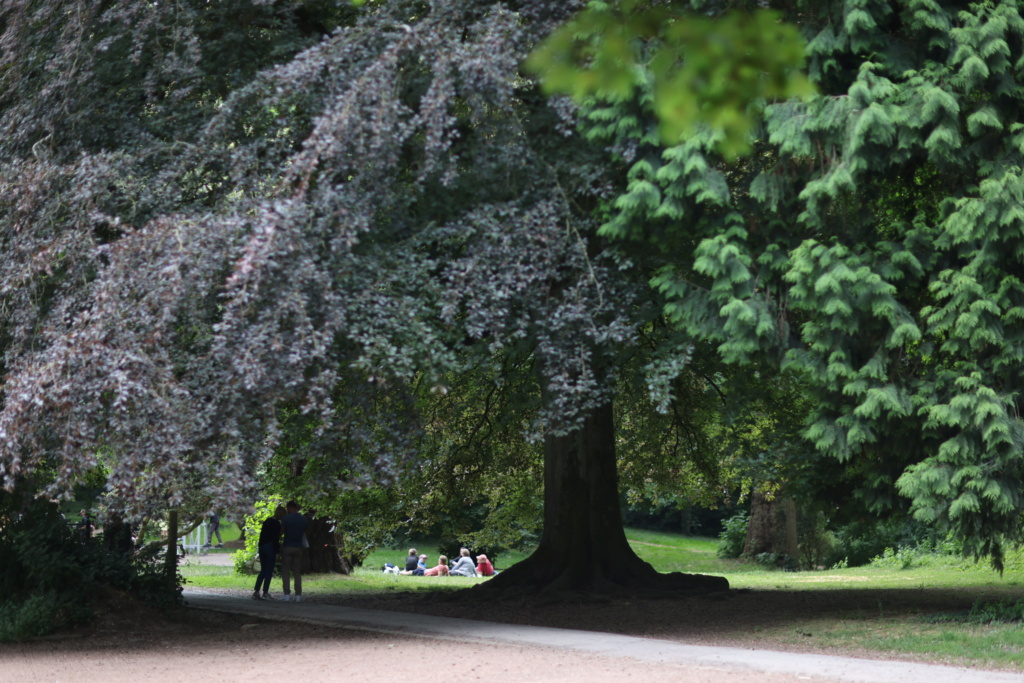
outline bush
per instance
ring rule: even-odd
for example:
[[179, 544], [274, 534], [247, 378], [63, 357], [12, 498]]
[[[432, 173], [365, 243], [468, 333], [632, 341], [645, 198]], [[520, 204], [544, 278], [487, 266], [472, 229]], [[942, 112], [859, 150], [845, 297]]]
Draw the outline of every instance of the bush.
[[876, 567], [905, 570], [913, 567], [917, 561], [919, 553], [916, 548], [906, 547], [895, 549], [891, 547], [886, 547], [881, 555], [877, 556], [871, 560], [870, 564]]
[[726, 559], [738, 558], [742, 555], [746, 539], [749, 517], [747, 511], [742, 511], [723, 522], [723, 529], [719, 536], [719, 544], [717, 552], [718, 557]]
[[1024, 572], [1024, 546], [1013, 546], [1004, 549], [1004, 571], [1017, 573]]
[[86, 607], [73, 602], [68, 602], [57, 592], [52, 591], [44, 593], [36, 593], [19, 602], [0, 603], [0, 642], [15, 642], [46, 635], [60, 629], [88, 621], [92, 615]]
[[60, 513], [59, 506], [23, 492], [0, 492], [0, 558], [0, 596], [11, 596], [0, 608], [0, 641], [18, 640], [41, 635], [88, 620], [91, 615], [88, 603], [81, 598], [96, 594], [101, 586], [128, 592], [155, 606], [169, 607], [180, 603], [183, 580], [177, 571], [169, 578], [157, 547], [136, 552], [107, 549], [98, 539], [81, 539]]
[[783, 569], [787, 571], [798, 571], [800, 568], [798, 559], [790, 555], [783, 553], [764, 552], [758, 554], [753, 557], [754, 562], [759, 565], [769, 568], [776, 569]]
[[[259, 539], [263, 522], [273, 515], [276, 508], [285, 504], [282, 496], [274, 495], [265, 500], [256, 503], [253, 515], [245, 517], [242, 525], [245, 541], [245, 547], [235, 552], [232, 559], [235, 573], [245, 575], [255, 574], [257, 571], [255, 567], [258, 560], [258, 553]], [[279, 566], [275, 562], [275, 575], [279, 575]]]
[[949, 539], [937, 540], [927, 539], [913, 544], [896, 547], [886, 547], [882, 553], [871, 560], [870, 565], [879, 567], [899, 569], [906, 569], [923, 566], [955, 568], [965, 569], [975, 562], [964, 556], [961, 545]]
[[176, 564], [173, 576], [168, 576], [163, 549], [158, 545], [154, 544], [141, 549], [130, 555], [131, 575], [129, 580], [121, 584], [106, 584], [130, 592], [147, 604], [157, 608], [166, 610], [183, 604], [182, 593], [185, 581]]
[[801, 515], [798, 521], [799, 537], [799, 563], [802, 568], [812, 570], [828, 566], [835, 553], [836, 542], [834, 534], [827, 529], [827, 520], [822, 512], [813, 514]]
[[874, 520], [841, 526], [834, 531], [833, 551], [820, 563], [826, 566], [832, 566], [843, 563], [850, 567], [862, 566], [868, 564], [875, 558], [883, 555], [886, 548], [897, 548], [917, 545], [926, 540], [928, 529], [907, 520], [880, 521]]

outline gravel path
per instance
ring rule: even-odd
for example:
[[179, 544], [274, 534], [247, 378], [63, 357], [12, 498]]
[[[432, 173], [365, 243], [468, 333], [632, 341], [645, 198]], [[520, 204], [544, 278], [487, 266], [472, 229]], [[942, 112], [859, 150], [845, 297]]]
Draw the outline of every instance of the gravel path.
[[[465, 605], [396, 600], [332, 600], [330, 596], [310, 596], [301, 604], [251, 600], [237, 591], [187, 591], [191, 607], [171, 621], [136, 605], [127, 605], [115, 621], [99, 624], [75, 638], [52, 638], [16, 645], [0, 645], [0, 681], [97, 682], [125, 681], [170, 682], [286, 680], [290, 682], [412, 680], [419, 683], [522, 680], [606, 682], [668, 680], [696, 683], [868, 682], [873, 683], [1024, 683], [1024, 675], [908, 662], [832, 656], [809, 650], [799, 653], [760, 649], [719, 637], [716, 624], [730, 624], [733, 632], [739, 615], [753, 626], [760, 619], [778, 618], [783, 606], [765, 605], [765, 596], [739, 594], [722, 601], [614, 601], [576, 611], [569, 606], [516, 611], [498, 603], [484, 606], [468, 620]], [[192, 561], [230, 564], [230, 553], [190, 557]], [[787, 608], [823, 610], [820, 593], [816, 604], [804, 606], [789, 596]], [[849, 608], [850, 593], [841, 596]]]
[[[832, 681], [877, 683], [1020, 683], [1024, 679], [1021, 675], [914, 663], [700, 645], [687, 645], [669, 641], [571, 629], [493, 623], [483, 621], [378, 610], [370, 610], [319, 603], [314, 599], [298, 604], [275, 601], [255, 601], [234, 595], [194, 591], [185, 593], [191, 607], [361, 631], [398, 639], [405, 645], [410, 645], [434, 664], [423, 671], [448, 671], [446, 662], [469, 662], [463, 647], [486, 659], [512, 657], [501, 671], [519, 671], [518, 667], [529, 667], [533, 680], [620, 680], [623, 675], [650, 677], [670, 673], [675, 679], [747, 682], [762, 681]], [[561, 670], [568, 665], [573, 673], [565, 679]], [[425, 680], [444, 680], [448, 673], [436, 679], [424, 672]]]

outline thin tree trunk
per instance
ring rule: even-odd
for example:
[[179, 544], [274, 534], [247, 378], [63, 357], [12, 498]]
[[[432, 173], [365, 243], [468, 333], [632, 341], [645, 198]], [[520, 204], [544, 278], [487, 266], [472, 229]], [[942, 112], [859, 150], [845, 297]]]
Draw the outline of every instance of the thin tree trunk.
[[168, 579], [172, 584], [175, 583], [177, 570], [178, 520], [178, 514], [177, 510], [169, 510], [168, 515], [167, 548], [165, 559], [165, 572]]

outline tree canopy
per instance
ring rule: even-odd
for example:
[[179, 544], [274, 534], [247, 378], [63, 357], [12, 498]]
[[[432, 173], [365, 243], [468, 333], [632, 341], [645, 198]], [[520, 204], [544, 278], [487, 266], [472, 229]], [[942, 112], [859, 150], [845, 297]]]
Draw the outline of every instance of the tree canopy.
[[[233, 500], [250, 495], [255, 469], [278, 442], [282, 409], [318, 414], [318, 431], [345, 440], [336, 452], [346, 469], [381, 474], [410, 454], [408, 426], [414, 383], [443, 391], [445, 374], [458, 371], [471, 355], [454, 353], [465, 340], [479, 344], [483, 361], [526, 334], [539, 341], [559, 408], [540, 414], [542, 422], [571, 415], [572, 397], [592, 402], [584, 361], [561, 345], [559, 334], [623, 337], [630, 323], [615, 321], [616, 287], [603, 287], [595, 273], [615, 273], [578, 237], [587, 220], [571, 204], [601, 191], [600, 169], [570, 176], [557, 155], [559, 116], [528, 85], [513, 87], [518, 62], [537, 35], [565, 16], [528, 1], [515, 10], [500, 3], [396, 2], [368, 5], [360, 14], [311, 3], [187, 3], [175, 10], [138, 2], [113, 3], [80, 17], [56, 2], [14, 4], [5, 9], [5, 55], [37, 55], [10, 60], [5, 76], [6, 181], [12, 201], [6, 204], [5, 400], [0, 425], [6, 483], [36, 467], [54, 466], [56, 492], [92, 467], [106, 467], [114, 494], [137, 510], [174, 501], [197, 482], [212, 495]], [[46, 41], [30, 28], [39, 22], [50, 26]], [[73, 123], [101, 119], [108, 130]], [[50, 78], [29, 78], [34, 67]]]
[[[135, 515], [174, 506], [196, 492], [227, 505], [250, 503], [262, 476], [287, 476], [322, 493], [389, 481], [424, 462], [464, 473], [489, 464], [529, 479], [544, 458], [545, 532], [530, 576], [557, 585], [626, 585], [647, 575], [612, 532], [618, 490], [615, 424], [636, 445], [642, 424], [683, 426], [681, 406], [724, 376], [737, 388], [762, 379], [747, 417], [762, 447], [788, 438], [794, 415], [764, 407], [798, 381], [815, 392], [803, 436], [850, 473], [862, 503], [879, 513], [909, 505], [919, 519], [952, 529], [973, 551], [998, 557], [1001, 544], [1019, 535], [1022, 425], [1017, 409], [1021, 353], [1019, 56], [1024, 28], [1019, 3], [855, 0], [769, 2], [779, 17], [803, 32], [813, 97], [803, 87], [764, 88], [757, 60], [741, 54], [753, 102], [727, 89], [718, 104], [738, 115], [694, 124], [689, 101], [684, 137], [665, 140], [658, 74], [675, 73], [658, 48], [690, 33], [638, 32], [629, 48], [632, 88], [589, 91], [582, 105], [547, 95], [521, 69], [523, 59], [585, 3], [536, 0], [382, 0], [355, 6], [311, 0], [182, 2], [23, 0], [0, 7], [0, 347], [3, 351], [0, 468], [6, 488], [36, 476], [51, 496], [66, 492], [88, 472], [105, 473], [110, 504]], [[681, 479], [712, 477], [719, 458], [707, 444], [716, 419], [690, 410], [693, 449], [641, 444], [622, 471], [629, 486], [665, 490], [666, 478], [644, 478], [643, 463], [660, 463]], [[699, 0], [650, 6], [686, 10], [728, 27], [734, 3]], [[483, 434], [507, 444], [466, 459], [468, 435]], [[652, 395], [667, 414], [612, 409]], [[586, 576], [579, 564], [606, 562], [604, 575]], [[590, 33], [588, 59], [601, 54], [601, 38]], [[746, 376], [721, 363], [757, 368]]]
[[628, 185], [601, 231], [608, 236], [662, 248], [667, 263], [652, 281], [670, 300], [665, 312], [677, 326], [715, 346], [725, 361], [744, 364], [768, 361], [802, 378], [816, 397], [803, 434], [822, 454], [842, 462], [856, 477], [858, 503], [879, 513], [909, 505], [918, 521], [953, 532], [972, 552], [999, 560], [1002, 544], [1019, 539], [1022, 502], [1021, 339], [1021, 238], [1020, 53], [1023, 25], [1020, 2], [849, 1], [773, 3], [807, 36], [807, 68], [820, 93], [808, 100], [766, 101], [762, 125], [751, 135], [752, 154], [731, 165], [715, 154], [717, 131], [710, 127], [671, 146], [652, 138], [628, 101], [603, 101], [590, 111], [593, 134], [613, 142], [630, 164]]

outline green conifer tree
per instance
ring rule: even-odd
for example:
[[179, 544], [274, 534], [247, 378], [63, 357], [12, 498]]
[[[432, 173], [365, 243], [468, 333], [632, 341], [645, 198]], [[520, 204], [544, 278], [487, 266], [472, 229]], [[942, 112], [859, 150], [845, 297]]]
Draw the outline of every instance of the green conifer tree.
[[807, 38], [807, 70], [819, 93], [808, 99], [765, 101], [762, 124], [750, 135], [751, 155], [729, 164], [715, 151], [719, 132], [708, 126], [675, 145], [664, 145], [648, 133], [655, 112], [622, 98], [593, 105], [589, 115], [592, 135], [606, 141], [629, 166], [630, 181], [601, 231], [608, 237], [661, 247], [666, 263], [652, 282], [669, 300], [666, 311], [673, 322], [735, 363], [769, 362], [797, 375], [814, 389], [815, 402], [803, 434], [821, 454], [845, 464], [859, 481], [856, 502], [880, 513], [908, 504], [917, 520], [953, 532], [969, 552], [991, 557], [998, 568], [1004, 543], [1020, 539], [1024, 466], [1020, 394], [1024, 381], [1024, 280], [1024, 241], [1021, 50], [1024, 39], [1024, 6], [1019, 2], [940, 2], [936, 0], [840, 0], [775, 3]]

